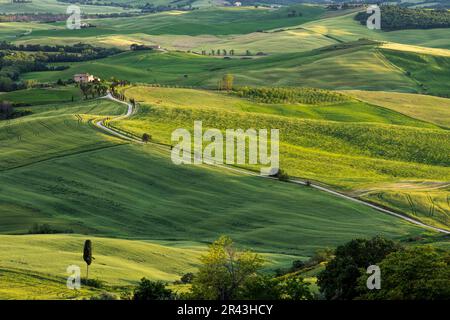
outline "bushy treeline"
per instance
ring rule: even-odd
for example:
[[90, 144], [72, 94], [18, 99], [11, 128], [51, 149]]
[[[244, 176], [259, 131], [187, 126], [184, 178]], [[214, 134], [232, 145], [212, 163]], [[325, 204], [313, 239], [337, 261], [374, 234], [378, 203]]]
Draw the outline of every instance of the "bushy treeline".
[[59, 62], [78, 62], [104, 58], [121, 52], [120, 49], [95, 47], [88, 44], [76, 44], [72, 46], [64, 46], [58, 45], [54, 46], [34, 44], [22, 45], [17, 45], [6, 42], [0, 42], [0, 91], [12, 91], [27, 88], [27, 83], [20, 80], [20, 74], [28, 72], [41, 71], [59, 71], [69, 68], [66, 66], [52, 66], [48, 63]]
[[78, 58], [83, 60], [79, 60], [81, 61], [102, 58], [122, 52], [120, 49], [114, 48], [95, 47], [91, 45], [83, 43], [80, 43], [72, 45], [51, 45], [29, 44], [20, 44], [18, 45], [3, 41], [0, 44], [0, 50], [23, 51], [34, 52], [57, 53], [64, 56], [64, 53], [76, 53]]
[[61, 70], [68, 68], [63, 66], [48, 66], [47, 63], [46, 55], [41, 53], [31, 54], [27, 54], [23, 52], [4, 52], [0, 51], [0, 91], [11, 91], [23, 89], [27, 87], [27, 83], [23, 81], [20, 81], [20, 74], [27, 72]]
[[[429, 300], [450, 298], [450, 255], [448, 251], [425, 245], [415, 246], [405, 245], [379, 236], [369, 239], [354, 239], [334, 249], [321, 250], [307, 261], [295, 260], [289, 270], [273, 275], [261, 271], [265, 261], [261, 255], [248, 251], [237, 250], [230, 237], [222, 236], [210, 246], [209, 251], [200, 258], [200, 265], [196, 273], [186, 273], [175, 285], [189, 284], [181, 294], [171, 290], [163, 281], [153, 281], [143, 278], [133, 291], [122, 293], [121, 299], [146, 300], [165, 300], [180, 299], [213, 300], [312, 300], [316, 299], [339, 300], [358, 300], [362, 299], [377, 300]], [[326, 266], [318, 275], [319, 293], [312, 290], [310, 281], [305, 280], [304, 275]], [[108, 294], [96, 297], [98, 299], [117, 299], [113, 295]], [[414, 241], [419, 241], [422, 239], [408, 239]]]
[[182, 10], [184, 11], [198, 9], [193, 7], [194, 0], [184, 0], [173, 1], [169, 4], [165, 5], [156, 5], [148, 2], [144, 4], [140, 3], [126, 2], [102, 1], [83, 0], [57, 0], [60, 2], [79, 4], [88, 5], [103, 6], [120, 7], [126, 9], [141, 9], [141, 13], [151, 13], [167, 11], [174, 10]]
[[[60, 21], [67, 21], [67, 14], [45, 13], [22, 13], [8, 14], [2, 13], [4, 14], [0, 14], [0, 22], [31, 22], [35, 21], [49, 23]], [[112, 18], [131, 17], [141, 15], [141, 13], [135, 12], [123, 12], [119, 13], [113, 13], [91, 14], [81, 14], [81, 18], [86, 19], [93, 19]]]
[[14, 107], [12, 103], [7, 101], [0, 101], [0, 120], [4, 120], [11, 119], [26, 115], [32, 113], [28, 110], [23, 110], [17, 111]]
[[[421, 29], [442, 28], [446, 28], [450, 27], [450, 13], [447, 9], [438, 10], [407, 8], [399, 6], [389, 5], [384, 5], [380, 7], [381, 11], [381, 29], [387, 31], [407, 29]], [[359, 12], [355, 17], [356, 20], [365, 25], [369, 16], [372, 15], [365, 12]]]
[[265, 103], [302, 103], [306, 104], [329, 103], [345, 101], [349, 99], [344, 95], [339, 93], [321, 89], [311, 88], [284, 88], [280, 87], [274, 88], [267, 88], [269, 87], [262, 88], [242, 87], [235, 91], [237, 95]]

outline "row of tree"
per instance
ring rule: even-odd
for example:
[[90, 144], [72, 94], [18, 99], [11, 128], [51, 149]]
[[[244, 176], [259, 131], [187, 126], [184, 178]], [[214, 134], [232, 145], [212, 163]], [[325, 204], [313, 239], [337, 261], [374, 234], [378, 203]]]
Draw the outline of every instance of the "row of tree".
[[216, 50], [212, 49], [208, 54], [206, 50], [202, 50], [201, 53], [203, 55], [221, 56], [233, 56], [235, 53], [234, 49], [230, 49], [228, 52], [226, 49], [218, 49]]
[[341, 102], [348, 99], [345, 95], [335, 92], [322, 89], [310, 88], [294, 88], [272, 87], [264, 87], [258, 88], [245, 86], [235, 90], [235, 92], [238, 96], [248, 98], [265, 103], [300, 103], [309, 104], [324, 103]]
[[[212, 49], [209, 53], [207, 50], [203, 50], [201, 51], [201, 55], [218, 56], [225, 56], [223, 57], [234, 56], [235, 54], [235, 50], [233, 49], [228, 50], [228, 51], [225, 49], [218, 49], [216, 50]], [[244, 55], [247, 56], [251, 56], [253, 55], [251, 51], [250, 50], [246, 50]], [[263, 52], [257, 52], [256, 55], [258, 56], [260, 56], [267, 55]]]

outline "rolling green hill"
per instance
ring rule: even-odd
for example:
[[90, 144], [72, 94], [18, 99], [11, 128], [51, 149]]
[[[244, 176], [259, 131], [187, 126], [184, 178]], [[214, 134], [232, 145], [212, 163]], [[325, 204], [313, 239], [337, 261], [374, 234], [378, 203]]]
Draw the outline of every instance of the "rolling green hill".
[[326, 35], [345, 42], [354, 41], [361, 38], [365, 38], [382, 41], [386, 41], [434, 48], [439, 48], [450, 49], [450, 28], [415, 30], [403, 30], [387, 32], [376, 30], [371, 30], [354, 20], [355, 13], [312, 21], [304, 24], [300, 27], [322, 35]]
[[103, 59], [80, 63], [71, 63], [69, 69], [58, 72], [34, 72], [23, 75], [25, 79], [36, 79], [40, 81], [55, 81], [60, 78], [71, 78], [74, 73], [87, 72], [97, 75], [104, 79], [119, 75], [123, 78], [133, 82], [139, 82], [168, 84], [180, 86], [200, 86], [214, 88], [225, 73], [230, 73], [235, 75], [235, 85], [278, 86], [302, 86], [332, 89], [354, 89], [389, 90], [415, 92], [422, 90], [417, 81], [408, 76], [400, 69], [387, 60], [374, 43], [364, 41], [353, 43], [337, 45], [300, 53], [293, 53], [276, 55], [252, 59], [226, 59], [178, 52], [162, 53], [138, 52], [129, 52]]
[[[325, 11], [323, 7], [313, 6], [298, 5], [277, 9], [245, 7], [219, 7], [190, 11], [171, 11], [145, 15], [129, 18], [99, 19], [95, 20], [96, 28], [73, 30], [65, 29], [65, 24], [57, 22], [55, 30], [38, 30], [32, 36], [64, 37], [68, 36], [75, 37], [98, 36], [112, 34], [123, 34], [144, 33], [154, 35], [172, 34], [177, 35], [195, 35], [210, 34], [217, 35], [242, 34], [300, 24], [316, 19]], [[288, 17], [290, 9], [302, 13], [294, 17]]]
[[[412, 215], [416, 218], [448, 229], [448, 217], [450, 213], [446, 201], [446, 190], [436, 190], [431, 201], [426, 197], [427, 188], [423, 188], [423, 183], [429, 183], [436, 188], [444, 187], [450, 173], [448, 169], [449, 132], [400, 114], [387, 112], [388, 109], [367, 105], [360, 105], [352, 103], [326, 107], [316, 106], [288, 106], [282, 108], [283, 113], [277, 112], [278, 106], [252, 104], [245, 100], [239, 102], [221, 94], [213, 95], [199, 91], [190, 92], [183, 89], [177, 93], [177, 89], [169, 89], [134, 87], [125, 91], [127, 96], [135, 98], [143, 103], [139, 113], [132, 118], [113, 124], [123, 130], [130, 131], [138, 136], [146, 132], [151, 134], [154, 140], [170, 144], [170, 134], [176, 127], [192, 128], [194, 120], [202, 119], [204, 128], [209, 127], [222, 129], [231, 128], [279, 128], [281, 133], [280, 155], [281, 167], [291, 175], [324, 182], [356, 195], [367, 196], [366, 192], [371, 189], [384, 190], [385, 186], [402, 182], [414, 186], [421, 186], [424, 202], [412, 211], [404, 210], [408, 203], [407, 196], [402, 195], [400, 202], [404, 203], [401, 211]], [[378, 195], [368, 196], [371, 200], [389, 205], [389, 199], [380, 200]], [[376, 121], [377, 115], [382, 115], [383, 121], [395, 121], [390, 123]], [[434, 212], [430, 213], [431, 204], [436, 202]], [[189, 103], [184, 103], [181, 97], [189, 97]]]
[[[28, 231], [34, 223], [48, 223], [54, 228], [103, 236], [129, 238], [204, 241], [210, 241], [224, 233], [230, 235], [239, 243], [259, 251], [309, 255], [318, 247], [331, 246], [360, 235], [384, 234], [399, 237], [423, 232], [423, 230], [397, 219], [357, 204], [307, 188], [238, 174], [213, 168], [174, 166], [168, 157], [168, 151], [159, 151], [152, 146], [120, 145], [116, 139], [109, 138], [84, 122], [79, 125], [77, 118], [69, 113], [80, 114], [83, 119], [92, 118], [99, 114], [122, 112], [122, 108], [111, 102], [93, 101], [85, 106], [66, 105], [62, 107], [42, 106], [33, 115], [9, 121], [7, 125], [20, 131], [21, 139], [15, 141], [8, 135], [12, 132], [7, 128], [1, 141], [10, 151], [2, 154], [0, 209], [1, 233], [23, 233]], [[40, 127], [20, 124], [33, 121], [47, 124]]]
[[353, 90], [351, 91], [345, 91], [345, 93], [349, 94], [363, 101], [390, 109], [417, 119], [429, 122], [443, 127], [450, 128], [450, 100], [448, 99], [424, 95], [402, 93], [386, 92], [357, 91]]
[[0, 94], [0, 100], [8, 101], [12, 101], [19, 104], [33, 105], [37, 105], [48, 104], [59, 102], [67, 102], [72, 101], [76, 101], [81, 99], [81, 91], [75, 87], [68, 87], [46, 88], [35, 88], [23, 90], [19, 90]]
[[61, 109], [58, 105], [40, 106], [25, 109], [32, 110], [32, 115], [11, 120], [0, 121], [0, 146], [2, 150], [0, 157], [0, 170], [20, 166], [54, 157], [58, 157], [70, 153], [79, 153], [85, 151], [112, 146], [112, 143], [104, 139], [103, 135], [93, 130], [93, 126], [88, 120], [100, 115], [116, 115], [124, 112], [124, 107], [108, 101], [95, 101], [85, 104], [70, 104]]
[[[22, 73], [17, 81], [38, 80], [35, 88], [0, 94], [0, 99], [26, 105], [17, 109], [32, 111], [29, 115], [0, 122], [0, 299], [84, 299], [108, 290], [118, 295], [137, 283], [141, 277], [172, 282], [187, 272], [194, 272], [207, 244], [223, 235], [228, 235], [241, 247], [259, 252], [267, 258], [266, 271], [289, 266], [293, 260], [305, 260], [319, 249], [337, 246], [352, 239], [380, 235], [407, 243], [429, 243], [444, 248], [449, 248], [448, 240], [434, 232], [363, 205], [307, 186], [259, 177], [208, 165], [174, 165], [170, 159], [170, 147], [159, 144], [171, 144], [171, 132], [178, 128], [192, 129], [194, 121], [203, 120], [203, 128], [280, 129], [280, 168], [292, 177], [310, 181], [366, 201], [378, 204], [427, 224], [450, 230], [450, 99], [446, 99], [450, 91], [450, 29], [372, 31], [354, 20], [355, 11], [328, 11], [322, 6], [296, 4], [278, 9], [247, 7], [218, 7], [206, 0], [189, 2], [203, 9], [188, 11], [171, 11], [128, 17], [88, 20], [96, 27], [67, 30], [64, 23], [0, 23], [0, 39], [16, 43], [63, 44], [84, 43], [126, 49], [133, 43], [162, 45], [162, 50], [125, 52], [102, 59], [79, 62], [48, 63], [49, 66], [69, 66], [65, 70]], [[59, 79], [72, 79], [74, 74], [88, 72], [107, 81], [113, 77], [130, 81], [132, 85], [118, 88], [120, 92], [138, 102], [137, 112], [127, 119], [110, 119], [125, 113], [126, 106], [106, 99], [83, 100], [78, 87], [52, 85]], [[91, 277], [104, 281], [103, 288], [84, 287], [76, 292], [66, 289], [66, 266], [73, 264], [86, 268], [82, 258], [82, 245], [87, 238], [93, 241], [95, 259], [90, 271]], [[219, 82], [226, 73], [234, 76], [234, 87], [286, 87], [296, 91], [298, 99], [269, 101], [264, 95], [239, 95], [238, 91], [216, 91]], [[35, 0], [28, 4], [7, 4], [0, 0], [0, 13], [29, 12], [64, 13], [68, 5], [54, 0]], [[150, 134], [152, 143], [138, 144], [112, 137], [93, 124], [101, 119], [108, 119], [108, 124], [140, 139], [144, 133]], [[83, 5], [83, 13], [127, 12], [118, 6]], [[32, 234], [35, 226], [44, 224], [57, 234]], [[211, 50], [234, 50], [236, 55], [228, 57], [210, 55]], [[301, 94], [313, 90], [316, 100], [302, 99]], [[44, 61], [34, 69], [24, 64], [25, 70], [43, 70]], [[155, 4], [168, 4], [172, 0], [148, 0]], [[146, 4], [146, 0], [132, 0], [133, 5]], [[111, 0], [116, 4], [131, 1]], [[336, 90], [331, 92], [305, 88]]]

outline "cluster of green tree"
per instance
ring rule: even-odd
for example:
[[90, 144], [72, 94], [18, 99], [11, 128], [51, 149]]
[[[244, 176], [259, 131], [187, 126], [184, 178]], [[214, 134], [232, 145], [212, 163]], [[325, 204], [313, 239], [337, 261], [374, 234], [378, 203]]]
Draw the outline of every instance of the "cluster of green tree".
[[35, 13], [26, 13], [28, 14], [22, 13], [10, 14], [0, 13], [0, 22], [27, 22], [36, 21], [49, 23], [51, 22], [62, 21], [67, 20], [67, 14]]
[[[174, 10], [180, 10], [184, 11], [193, 10], [198, 9], [191, 6], [196, 0], [176, 0], [166, 5], [156, 5], [152, 3], [148, 3], [143, 4], [138, 2], [124, 2], [120, 1], [116, 2], [115, 1], [81, 0], [57, 0], [60, 2], [77, 4], [88, 5], [102, 6], [119, 7], [126, 9], [140, 9], [142, 13], [151, 13], [167, 11]], [[127, 14], [132, 14], [131, 12]]]
[[49, 234], [68, 233], [73, 233], [73, 229], [66, 229], [62, 230], [62, 229], [55, 228], [45, 223], [41, 225], [41, 224], [36, 223], [29, 229], [28, 233], [31, 234]]
[[220, 90], [224, 90], [229, 91], [233, 89], [234, 77], [233, 75], [229, 74], [225, 74], [222, 78], [218, 83], [218, 89]]
[[189, 11], [194, 10], [199, 8], [197, 8], [192, 6], [192, 3], [196, 0], [189, 0], [187, 1], [173, 1], [172, 3], [165, 5], [155, 5], [151, 3], [146, 3], [146, 4], [142, 6], [138, 6], [141, 10], [142, 13], [153, 13], [167, 11], [176, 10], [185, 11]]
[[[450, 299], [450, 252], [430, 246], [405, 247], [396, 242], [378, 236], [371, 239], [355, 239], [333, 250], [329, 249], [320, 250], [307, 261], [294, 261], [291, 268], [273, 275], [261, 272], [265, 261], [261, 255], [248, 251], [237, 250], [231, 238], [223, 236], [210, 245], [208, 252], [199, 258], [201, 263], [197, 273], [187, 273], [175, 284], [190, 284], [188, 290], [180, 294], [168, 288], [167, 283], [143, 278], [133, 292], [123, 292], [121, 299], [147, 300], [195, 299], [200, 300], [305, 300], [321, 299], [338, 300], [368, 299], [379, 300], [397, 299], [396, 300]], [[324, 265], [325, 269], [318, 274], [319, 294], [312, 292], [310, 284], [301, 275]], [[366, 272], [369, 266], [379, 266], [381, 282], [378, 288], [369, 289], [367, 285], [370, 275]], [[83, 257], [88, 267], [92, 262], [92, 244], [88, 239], [85, 244]], [[93, 299], [117, 299], [114, 295], [106, 293]]]
[[250, 300], [254, 299], [275, 300], [305, 300], [314, 298], [309, 287], [310, 283], [304, 281], [302, 277], [294, 274], [281, 277], [274, 277], [260, 272], [265, 262], [261, 255], [247, 251], [238, 251], [229, 237], [222, 236], [210, 246], [208, 253], [201, 257], [201, 266], [196, 274], [188, 273], [181, 278], [181, 283], [191, 283], [189, 292], [178, 294], [167, 288], [165, 283], [158, 281], [153, 281], [143, 278], [130, 297], [135, 300], [149, 300], [188, 299], [211, 300], [228, 300], [241, 299]]
[[[23, 44], [17, 45], [4, 41], [0, 42], [0, 50], [20, 51], [31, 52], [38, 52], [48, 57], [46, 61], [51, 62], [61, 62], [83, 61], [103, 58], [123, 52], [120, 49], [114, 48], [95, 47], [91, 45], [83, 43], [80, 43], [72, 45], [57, 45], [53, 46], [49, 45], [31, 44]], [[51, 53], [55, 53], [57, 55], [52, 55]], [[65, 57], [68, 60], [64, 60]]]
[[339, 93], [321, 89], [309, 88], [262, 88], [242, 87], [234, 91], [239, 96], [248, 98], [265, 103], [302, 103], [306, 104], [329, 103], [342, 102], [349, 99], [344, 95]]
[[116, 98], [120, 100], [125, 101], [126, 99], [125, 95], [117, 89], [119, 87], [129, 85], [130, 82], [126, 80], [121, 80], [114, 77], [111, 77], [111, 80], [109, 86], [109, 92]]
[[103, 81], [93, 80], [95, 81], [89, 82], [81, 82], [79, 85], [80, 88], [86, 100], [87, 98], [88, 100], [89, 96], [92, 98], [103, 96], [107, 93], [108, 89], [108, 85]]
[[[351, 3], [345, 2], [343, 3], [335, 3], [327, 5], [326, 8], [329, 10], [344, 10], [349, 9], [356, 8], [364, 6], [364, 3]], [[366, 1], [365, 3], [367, 3]]]
[[[438, 249], [432, 246], [404, 247], [397, 243], [380, 237], [376, 237], [370, 240], [364, 239], [356, 239], [338, 247], [335, 252], [335, 257], [327, 263], [325, 270], [318, 275], [318, 283], [321, 292], [326, 299], [340, 300], [361, 299], [397, 300], [450, 299], [450, 253], [445, 250]], [[378, 266], [380, 271], [380, 288], [369, 290], [367, 284], [371, 275], [367, 273], [367, 268], [372, 265]]]
[[[0, 13], [0, 22], [40, 22], [49, 23], [67, 20], [67, 14], [45, 13], [16, 13], [12, 14]], [[140, 13], [132, 12], [123, 12], [119, 13], [114, 13], [92, 14], [81, 14], [81, 18], [86, 19], [93, 19], [112, 18], [131, 17], [141, 15]]]
[[313, 1], [309, 0], [260, 0], [243, 0], [239, 1], [241, 2], [243, 6], [252, 6], [252, 5], [256, 7], [260, 6], [263, 7], [270, 7], [276, 5], [289, 5], [302, 3], [302, 2], [306, 3], [310, 3]]
[[59, 71], [69, 68], [66, 66], [51, 66], [47, 63], [58, 62], [73, 62], [84, 61], [102, 58], [119, 53], [120, 50], [113, 48], [104, 48], [96, 47], [86, 44], [78, 44], [71, 46], [26, 45], [16, 45], [6, 42], [0, 42], [0, 91], [11, 91], [23, 89], [28, 87], [26, 81], [20, 81], [20, 74], [28, 72], [39, 71]]
[[219, 56], [226, 56], [228, 55], [233, 56], [235, 53], [234, 49], [230, 49], [228, 52], [226, 49], [218, 49], [216, 50], [212, 49], [208, 54], [206, 50], [202, 50], [201, 53], [202, 55], [206, 55]]
[[[442, 10], [438, 9], [433, 10], [416, 8], [409, 8], [392, 5], [384, 5], [380, 7], [381, 11], [381, 29], [387, 31], [407, 29], [421, 29], [442, 28], [446, 28], [450, 27], [450, 13], [447, 9]], [[370, 14], [363, 12], [359, 12], [355, 17], [356, 20], [365, 25]]]
[[89, 5], [102, 6], [121, 7], [126, 9], [130, 9], [135, 8], [135, 5], [131, 3], [121, 2], [108, 1], [80, 0], [58, 0], [58, 2], [69, 3], [76, 4]]
[[16, 110], [11, 102], [7, 101], [0, 101], [0, 120], [6, 120], [15, 118], [31, 114], [31, 110]]
[[61, 70], [68, 68], [63, 66], [48, 66], [46, 63], [46, 55], [38, 53], [34, 54], [27, 54], [23, 52], [15, 52], [5, 51], [7, 52], [0, 51], [0, 91], [11, 91], [23, 89], [27, 87], [27, 82], [19, 80], [20, 74], [25, 72], [38, 71]]
[[132, 51], [149, 50], [153, 50], [154, 48], [150, 46], [137, 44], [133, 44], [131, 45], [130, 46], [130, 50]]

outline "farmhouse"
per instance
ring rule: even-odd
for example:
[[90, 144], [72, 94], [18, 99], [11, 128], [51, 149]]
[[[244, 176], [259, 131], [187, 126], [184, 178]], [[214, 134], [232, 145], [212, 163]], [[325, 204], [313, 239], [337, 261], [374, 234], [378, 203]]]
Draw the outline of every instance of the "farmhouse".
[[101, 79], [87, 73], [82, 73], [80, 74], [75, 74], [73, 78], [74, 81], [78, 83], [84, 82], [82, 83], [92, 82], [95, 80], [99, 80]]
[[234, 6], [239, 7], [243, 4], [240, 2], [236, 2], [235, 1]]

